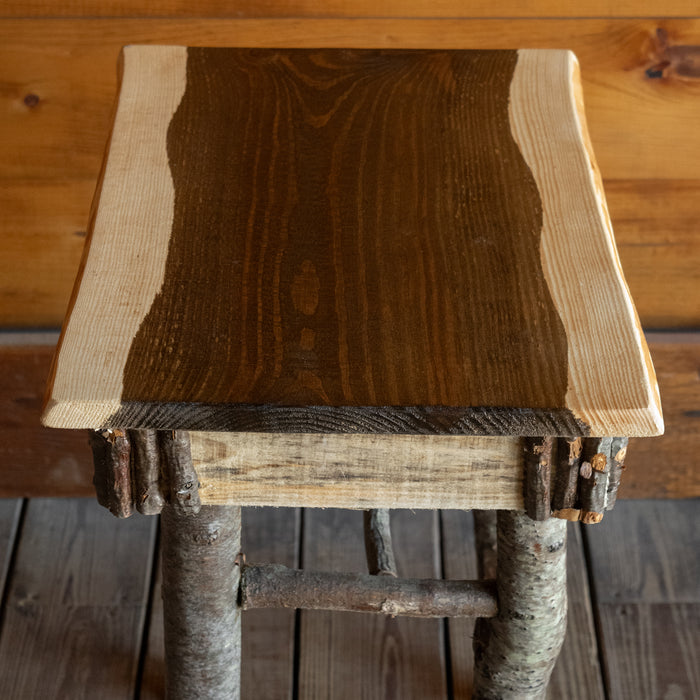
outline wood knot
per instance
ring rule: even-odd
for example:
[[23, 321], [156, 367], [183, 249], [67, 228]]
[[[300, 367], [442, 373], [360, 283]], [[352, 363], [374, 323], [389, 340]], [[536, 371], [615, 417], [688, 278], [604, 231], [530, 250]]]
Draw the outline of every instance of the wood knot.
[[29, 93], [23, 98], [23, 102], [29, 109], [34, 108], [38, 106], [40, 101], [40, 97], [33, 93]]
[[646, 76], [651, 79], [660, 79], [674, 76], [684, 79], [700, 79], [700, 46], [694, 45], [670, 45], [668, 33], [664, 28], [658, 27], [653, 42], [653, 47], [650, 53], [650, 58], [652, 65], [648, 66], [645, 71]]

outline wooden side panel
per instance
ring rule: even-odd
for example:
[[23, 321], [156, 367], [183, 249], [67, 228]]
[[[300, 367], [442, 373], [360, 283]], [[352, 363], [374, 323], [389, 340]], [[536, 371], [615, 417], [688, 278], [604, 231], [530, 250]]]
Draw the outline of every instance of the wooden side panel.
[[121, 523], [92, 501], [66, 501], [33, 499], [28, 504], [22, 536], [10, 585], [0, 643], [0, 696], [9, 698], [32, 697], [55, 698], [133, 698], [152, 564], [155, 521], [144, 517]]
[[[355, 613], [333, 613], [322, 611], [302, 611], [301, 617], [299, 697], [349, 700], [360, 697], [373, 698], [395, 697], [407, 699], [447, 698], [442, 621]], [[302, 564], [304, 568], [319, 570], [354, 571], [366, 570], [361, 513], [330, 510], [305, 512]], [[439, 576], [438, 555], [437, 513], [418, 513], [398, 512], [392, 515], [392, 532], [399, 576], [432, 578]]]
[[205, 433], [191, 432], [192, 457], [200, 479], [200, 499], [207, 504], [227, 504], [354, 508], [519, 508], [523, 506], [520, 444], [518, 438], [473, 438], [448, 436], [340, 435], [334, 434], [270, 435], [259, 433]]
[[697, 554], [700, 549], [700, 530], [697, 500], [671, 502], [619, 503], [601, 524], [585, 530], [591, 556], [592, 576], [598, 606], [605, 656], [605, 668], [611, 697], [696, 697], [700, 692], [700, 565]]
[[[42, 0], [7, 0], [0, 13], [6, 17], [246, 17], [422, 17], [426, 18], [491, 17], [495, 14], [508, 17], [658, 17], [660, 7], [651, 0], [620, 0], [612, 4], [607, 0], [563, 1], [545, 0], [523, 3], [516, 0], [500, 1], [496, 12], [490, 0], [473, 0], [467, 4], [459, 0], [379, 0], [269, 0], [239, 0], [233, 3], [222, 0], [205, 0], [194, 5], [186, 0], [161, 0], [147, 5], [137, 0], [71, 0], [58, 4]], [[692, 0], [674, 0], [663, 8], [663, 15], [670, 17], [682, 17], [697, 14], [697, 4]]]

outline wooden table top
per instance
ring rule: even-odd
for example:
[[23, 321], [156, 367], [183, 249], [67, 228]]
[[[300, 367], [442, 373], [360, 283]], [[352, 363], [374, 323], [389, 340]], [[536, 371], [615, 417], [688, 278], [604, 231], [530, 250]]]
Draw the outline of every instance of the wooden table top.
[[654, 435], [663, 430], [656, 378], [618, 259], [599, 176], [587, 136], [576, 58], [567, 51], [274, 50], [131, 46], [123, 50], [120, 92], [109, 146], [91, 216], [89, 240], [52, 373], [43, 421], [50, 426], [281, 432], [353, 432], [509, 435]]

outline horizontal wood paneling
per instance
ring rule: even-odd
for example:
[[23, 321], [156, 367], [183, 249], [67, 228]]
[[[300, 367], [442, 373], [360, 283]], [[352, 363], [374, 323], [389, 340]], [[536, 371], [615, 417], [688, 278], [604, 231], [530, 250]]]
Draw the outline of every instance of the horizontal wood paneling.
[[700, 490], [700, 333], [686, 334], [649, 334], [650, 346], [659, 384], [666, 429], [662, 437], [630, 440], [626, 461], [627, 469], [622, 479], [619, 496], [623, 498], [699, 497]]
[[14, 347], [0, 346], [0, 474], [0, 497], [43, 496], [93, 496], [91, 458], [86, 435], [83, 431], [65, 431], [43, 428], [39, 422], [41, 407], [53, 349], [49, 346], [24, 346]]
[[700, 219], [700, 180], [655, 180], [609, 180], [605, 182], [605, 191], [624, 272], [642, 323], [647, 328], [691, 328], [700, 326], [700, 237], [697, 232]]
[[47, 327], [60, 325], [65, 314], [84, 245], [90, 204], [95, 186], [93, 179], [73, 180], [54, 179], [22, 181], [0, 180], [0, 321], [0, 325], [15, 327]]
[[580, 2], [573, 0], [536, 0], [524, 3], [517, 0], [503, 0], [496, 8], [490, 0], [472, 0], [466, 3], [461, 0], [303, 0], [208, 0], [194, 3], [189, 0], [159, 0], [153, 3], [145, 3], [139, 0], [70, 0], [60, 3], [54, 3], [47, 0], [9, 0], [0, 11], [0, 16], [11, 17], [174, 17], [405, 17], [444, 18], [505, 16], [510, 17], [622, 17], [633, 16], [656, 17], [661, 10], [667, 16], [679, 17], [697, 14], [700, 8], [696, 0], [677, 0], [662, 7], [651, 0], [621, 0], [614, 2], [607, 0], [587, 0]]
[[[91, 455], [83, 431], [54, 430], [41, 427], [39, 421], [41, 404], [53, 348], [49, 346], [12, 347], [0, 346], [0, 471], [0, 497], [37, 496], [93, 496]], [[700, 497], [700, 471], [697, 467], [700, 447], [700, 334], [650, 334], [650, 349], [658, 374], [666, 425], [666, 436], [632, 440], [620, 491], [620, 498], [681, 498]]]
[[700, 20], [579, 19], [575, 20], [291, 20], [84, 20], [0, 20], [0, 57], [4, 78], [0, 99], [0, 280], [0, 326], [58, 325], [62, 320], [78, 262], [89, 206], [106, 139], [116, 84], [116, 58], [122, 44], [139, 42], [213, 45], [471, 47], [572, 47], [581, 61], [588, 121], [596, 154], [606, 185], [624, 267], [644, 325], [654, 327], [699, 327], [700, 309], [695, 291], [700, 252], [695, 223], [700, 217], [700, 132], [696, 128], [700, 80], [676, 76], [677, 54], [661, 79], [650, 79], [645, 72], [667, 56], [656, 31], [663, 27], [671, 47], [700, 45]]
[[[6, 77], [2, 96], [4, 137], [0, 151], [0, 178], [96, 177], [102, 154], [116, 82], [116, 61], [119, 48], [126, 43], [178, 43], [197, 45], [388, 47], [491, 48], [568, 48], [576, 52], [581, 63], [589, 127], [602, 174], [609, 178], [700, 178], [700, 134], [695, 130], [700, 79], [675, 75], [678, 60], [664, 50], [656, 32], [662, 28], [671, 47], [700, 45], [700, 20], [612, 20], [590, 19], [566, 20], [320, 20], [123, 20], [3, 20], [0, 24], [0, 58]], [[669, 58], [666, 78], [648, 78], [646, 70]]]

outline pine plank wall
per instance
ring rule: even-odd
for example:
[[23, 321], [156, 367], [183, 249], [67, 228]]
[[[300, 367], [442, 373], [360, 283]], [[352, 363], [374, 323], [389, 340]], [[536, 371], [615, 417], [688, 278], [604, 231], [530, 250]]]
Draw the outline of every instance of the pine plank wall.
[[116, 86], [116, 60], [121, 45], [143, 42], [203, 45], [492, 48], [557, 47], [574, 49], [581, 63], [588, 121], [605, 186], [624, 270], [649, 340], [659, 378], [667, 425], [666, 436], [632, 444], [621, 497], [700, 497], [700, 474], [695, 468], [700, 447], [700, 232], [700, 1], [674, 0], [661, 6], [650, 1], [564, 0], [503, 1], [496, 6], [486, 0], [356, 0], [205, 0], [195, 3], [184, 0], [66, 0], [60, 3], [6, 0], [0, 9], [0, 422], [1, 496], [90, 494], [89, 468], [82, 436], [40, 429], [37, 420], [54, 335], [37, 335], [35, 330], [60, 327], [82, 250], [91, 198], [104, 148]]

